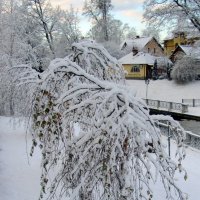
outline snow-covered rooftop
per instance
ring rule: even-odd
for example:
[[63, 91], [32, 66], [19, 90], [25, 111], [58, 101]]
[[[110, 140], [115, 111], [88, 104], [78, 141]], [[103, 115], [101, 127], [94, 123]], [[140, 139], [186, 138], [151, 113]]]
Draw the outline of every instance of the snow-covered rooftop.
[[144, 64], [153, 65], [155, 61], [156, 57], [149, 54], [148, 53], [140, 52], [137, 54], [133, 56], [133, 53], [132, 52], [130, 53], [129, 54], [125, 56], [120, 59], [119, 60], [120, 63], [123, 64]]
[[182, 50], [187, 54], [185, 55], [190, 55], [191, 49], [192, 51], [193, 47], [189, 45], [179, 45]]
[[[186, 37], [187, 39], [196, 38], [200, 37], [200, 36], [199, 32], [193, 31], [190, 32], [184, 31], [186, 33]], [[165, 41], [174, 39], [176, 32], [175, 32], [173, 33], [172, 33], [165, 37], [164, 40]]]
[[197, 58], [200, 58], [200, 47], [196, 47], [188, 45], [179, 45], [182, 50], [184, 51], [186, 55], [190, 55]]
[[152, 37], [140, 37], [138, 38], [132, 39], [128, 39], [124, 41], [121, 45], [121, 47], [122, 49], [125, 43], [127, 43], [125, 44], [129, 47], [133, 47], [140, 51], [141, 51], [150, 40], [152, 40]]
[[187, 39], [194, 38], [195, 38], [198, 37], [196, 38], [200, 37], [200, 33], [196, 31], [194, 31], [187, 34]]

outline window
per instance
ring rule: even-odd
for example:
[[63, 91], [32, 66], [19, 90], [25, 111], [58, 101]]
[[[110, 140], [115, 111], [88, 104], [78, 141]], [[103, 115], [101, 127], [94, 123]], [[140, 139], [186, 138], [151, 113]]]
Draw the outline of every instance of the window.
[[150, 52], [150, 48], [148, 48], [148, 54]]
[[131, 72], [140, 72], [140, 67], [138, 66], [133, 66], [131, 70]]
[[156, 53], [156, 49], [154, 47], [154, 55]]

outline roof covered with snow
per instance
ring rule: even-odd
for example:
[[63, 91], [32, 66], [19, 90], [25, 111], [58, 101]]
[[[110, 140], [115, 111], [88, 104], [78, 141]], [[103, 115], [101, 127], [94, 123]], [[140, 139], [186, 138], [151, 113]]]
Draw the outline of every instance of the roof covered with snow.
[[120, 59], [119, 60], [120, 63], [123, 64], [144, 64], [153, 65], [155, 61], [156, 57], [149, 54], [148, 53], [140, 52], [137, 54], [133, 56], [133, 53], [132, 52], [130, 53], [129, 54], [125, 56]]
[[186, 55], [190, 55], [191, 50], [192, 52], [193, 47], [189, 45], [179, 45], [180, 48], [184, 51]]
[[140, 51], [145, 47], [148, 42], [152, 40], [153, 37], [140, 37], [138, 38], [125, 40], [121, 45], [121, 50], [123, 47], [125, 43], [127, 46], [132, 48], [133, 47]]
[[183, 50], [186, 55], [191, 56], [198, 58], [200, 58], [200, 47], [196, 47], [188, 45], [179, 45], [179, 47]]

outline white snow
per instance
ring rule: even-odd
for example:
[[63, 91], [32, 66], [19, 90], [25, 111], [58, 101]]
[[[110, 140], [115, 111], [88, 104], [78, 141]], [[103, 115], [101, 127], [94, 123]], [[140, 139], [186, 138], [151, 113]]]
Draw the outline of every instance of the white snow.
[[[195, 200], [199, 199], [200, 193], [199, 186], [200, 172], [199, 168], [200, 164], [200, 151], [189, 147], [189, 148], [186, 149], [186, 157], [184, 161], [183, 162], [183, 166], [187, 172], [188, 176], [187, 180], [185, 181], [183, 177], [183, 174], [178, 173], [177, 172], [175, 177], [177, 181], [177, 185], [181, 188], [182, 191], [188, 194], [188, 200]], [[154, 198], [152, 199], [158, 200], [162, 200], [166, 199], [164, 190], [159, 183], [156, 183], [154, 187]], [[175, 145], [174, 141], [171, 140], [171, 151], [174, 152], [175, 150]], [[165, 137], [164, 140], [164, 141], [167, 147], [167, 141]]]
[[[10, 118], [0, 117], [0, 171], [0, 200], [37, 200], [39, 196], [40, 186], [39, 177], [40, 179], [40, 155], [39, 151], [35, 152], [33, 158], [29, 158], [30, 164], [28, 164], [28, 159], [27, 155], [26, 150], [30, 151], [30, 142], [31, 138], [29, 134], [27, 138], [28, 142], [28, 148], [26, 148], [26, 132], [25, 128], [23, 124], [14, 128], [10, 122]], [[176, 176], [179, 187], [185, 192], [189, 194], [189, 200], [195, 200], [199, 199], [200, 193], [199, 186], [200, 172], [199, 168], [200, 164], [200, 151], [188, 148], [186, 158], [184, 162], [184, 166], [188, 173], [188, 180], [184, 182], [183, 175], [177, 174]], [[158, 200], [165, 200], [165, 193], [159, 182], [155, 184], [154, 189], [155, 193], [153, 199]], [[172, 140], [172, 151], [175, 151], [175, 146]], [[166, 139], [163, 140], [166, 142]]]
[[192, 46], [186, 45], [179, 45], [182, 50], [187, 54], [185, 55], [190, 55], [191, 51], [193, 48]]
[[29, 157], [29, 164], [26, 150], [30, 151], [30, 146], [31, 136], [27, 135], [28, 142], [26, 147], [26, 134], [25, 128], [23, 122], [20, 126], [18, 125], [14, 128], [9, 118], [4, 117], [0, 117], [0, 200], [37, 200], [39, 196], [40, 188], [40, 156], [39, 152], [35, 152], [34, 157]]
[[[155, 80], [150, 80], [150, 82], [148, 86], [148, 92], [147, 97], [148, 99], [159, 100], [181, 103], [183, 98], [184, 99], [200, 99], [200, 81], [196, 81], [185, 84], [177, 84], [177, 83], [173, 81], [163, 80], [159, 80], [153, 81]], [[144, 80], [126, 80], [127, 84], [132, 88], [137, 91], [137, 96], [142, 98], [146, 98], [146, 91], [147, 85], [146, 85]], [[188, 114], [200, 116], [200, 107], [189, 107], [189, 111]]]
[[140, 51], [144, 48], [147, 43], [153, 39], [152, 37], [141, 37], [133, 39], [128, 39], [123, 42], [120, 46], [122, 48], [123, 48], [125, 43], [126, 43], [127, 47], [133, 47]]
[[144, 64], [153, 65], [156, 59], [156, 57], [151, 55], [147, 53], [140, 52], [137, 54], [133, 56], [133, 53], [132, 52], [130, 53], [129, 54], [125, 56], [120, 59], [119, 60], [120, 63], [123, 64]]
[[196, 47], [188, 45], [179, 45], [181, 49], [185, 52], [186, 55], [190, 55], [195, 57], [200, 58], [200, 47]]

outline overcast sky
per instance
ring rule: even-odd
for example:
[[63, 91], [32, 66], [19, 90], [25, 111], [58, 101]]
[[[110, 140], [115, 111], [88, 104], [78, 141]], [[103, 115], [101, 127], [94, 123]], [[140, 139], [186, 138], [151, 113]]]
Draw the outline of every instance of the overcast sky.
[[[144, 0], [112, 0], [112, 3], [114, 7], [112, 11], [113, 14], [116, 19], [120, 19], [123, 23], [128, 23], [131, 27], [135, 27], [138, 32], [140, 33], [140, 32], [144, 27], [144, 23], [142, 23], [143, 19], [142, 17], [143, 13], [142, 5]], [[82, 11], [83, 3], [84, 5], [84, 0], [50, 0], [51, 2], [54, 6], [59, 5], [64, 9], [68, 9], [70, 6], [71, 5], [79, 11], [80, 15], [81, 15]], [[81, 16], [81, 17], [80, 28], [83, 33], [85, 33], [89, 30], [90, 26], [90, 24], [88, 20], [88, 18]]]

